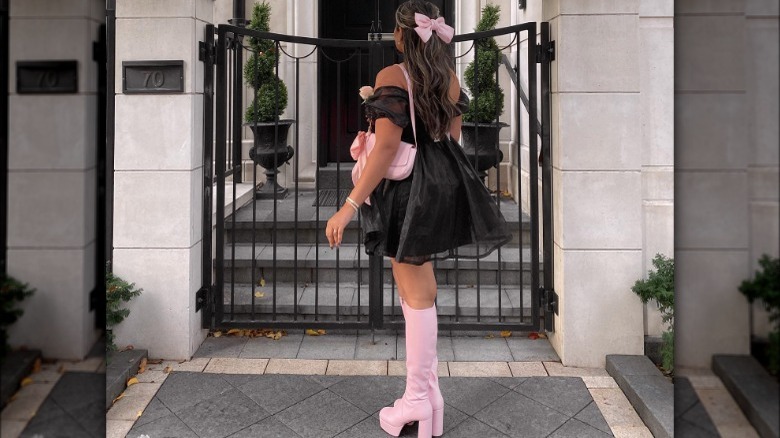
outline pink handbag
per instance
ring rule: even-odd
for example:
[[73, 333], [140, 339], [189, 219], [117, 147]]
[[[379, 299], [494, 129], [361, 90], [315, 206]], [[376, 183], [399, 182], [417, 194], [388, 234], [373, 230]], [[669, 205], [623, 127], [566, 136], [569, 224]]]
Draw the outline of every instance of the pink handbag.
[[[393, 180], [402, 180], [408, 177], [412, 171], [416, 155], [416, 145], [401, 141], [397, 152], [386, 173], [385, 178]], [[374, 146], [376, 140], [375, 133], [371, 131], [369, 126], [369, 131], [360, 131], [353, 142], [350, 148], [350, 155], [357, 161], [354, 166], [352, 172], [353, 185], [357, 183], [362, 171], [366, 164], [367, 158]], [[406, 79], [408, 90], [411, 121], [416, 142], [416, 133], [414, 109], [411, 80], [407, 72], [404, 68], [402, 64], [395, 64], [400, 67]], [[370, 205], [369, 198], [366, 198], [365, 203]]]

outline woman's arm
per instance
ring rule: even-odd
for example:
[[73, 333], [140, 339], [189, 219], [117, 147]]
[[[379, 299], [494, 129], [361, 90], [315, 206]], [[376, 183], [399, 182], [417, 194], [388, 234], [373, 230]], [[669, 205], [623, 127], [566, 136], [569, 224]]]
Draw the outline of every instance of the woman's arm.
[[[363, 203], [384, 177], [399, 148], [403, 129], [394, 123], [388, 118], [377, 118], [374, 125], [376, 142], [372, 151], [367, 157], [366, 164], [359, 178], [349, 196], [353, 200], [359, 205]], [[376, 78], [375, 89], [382, 86], [406, 84], [402, 76], [399, 81], [400, 69], [391, 67], [386, 68], [379, 72]]]

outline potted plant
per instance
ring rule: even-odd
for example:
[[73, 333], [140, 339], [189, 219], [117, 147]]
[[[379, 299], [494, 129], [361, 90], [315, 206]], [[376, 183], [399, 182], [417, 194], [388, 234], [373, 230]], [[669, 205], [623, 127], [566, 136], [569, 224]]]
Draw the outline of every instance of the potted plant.
[[[293, 148], [287, 144], [287, 138], [290, 127], [295, 120], [279, 118], [287, 106], [288, 95], [286, 85], [275, 73], [278, 55], [276, 41], [253, 38], [249, 38], [249, 43], [252, 53], [244, 67], [244, 75], [246, 83], [256, 90], [255, 97], [245, 112], [244, 119], [254, 134], [254, 144], [249, 154], [253, 161], [266, 169], [266, 184], [255, 193], [257, 198], [273, 198], [275, 190], [277, 198], [286, 196], [288, 190], [276, 183], [277, 168], [289, 160], [294, 154]], [[264, 1], [254, 5], [252, 17], [247, 27], [253, 30], [265, 32], [270, 31], [271, 6]]]
[[661, 366], [667, 374], [671, 374], [674, 366], [674, 259], [657, 253], [652, 261], [655, 271], [649, 271], [647, 279], [637, 280], [631, 290], [639, 296], [642, 302], [646, 304], [650, 299], [654, 300], [662, 315], [662, 321], [668, 324], [668, 330], [662, 333], [661, 360]]
[[780, 329], [777, 324], [780, 320], [780, 258], [774, 258], [764, 253], [759, 260], [761, 270], [757, 271], [753, 279], [744, 280], [739, 287], [739, 291], [746, 296], [750, 303], [759, 300], [763, 306], [769, 313], [769, 320], [775, 328], [769, 333], [768, 339], [751, 339], [751, 345], [752, 354], [775, 376], [780, 376]]
[[[499, 164], [503, 158], [503, 154], [498, 147], [498, 138], [500, 129], [509, 125], [502, 122], [496, 123], [497, 118], [503, 113], [504, 101], [504, 91], [496, 84], [495, 72], [500, 62], [501, 53], [494, 38], [484, 38], [475, 41], [475, 58], [467, 67], [464, 74], [466, 85], [472, 97], [468, 110], [463, 114], [462, 134], [464, 151], [480, 173], [484, 179], [487, 175], [486, 170]], [[487, 4], [482, 10], [482, 15], [475, 31], [480, 32], [495, 29], [499, 20], [500, 6]]]

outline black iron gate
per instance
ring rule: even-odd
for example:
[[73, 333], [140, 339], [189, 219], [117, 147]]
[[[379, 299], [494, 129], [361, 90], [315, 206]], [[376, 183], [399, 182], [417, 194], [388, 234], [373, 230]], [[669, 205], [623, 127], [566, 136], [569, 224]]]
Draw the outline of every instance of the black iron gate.
[[[335, 108], [342, 108], [341, 96], [358, 91], [342, 89], [342, 75], [354, 70], [375, 78], [377, 67], [392, 63], [381, 58], [393, 40], [342, 40], [302, 37], [256, 31], [233, 25], [208, 26], [199, 57], [204, 63], [204, 137], [203, 286], [197, 296], [197, 308], [203, 310], [203, 328], [401, 328], [403, 323], [388, 259], [365, 255], [358, 215], [347, 228], [341, 248], [330, 249], [324, 236], [325, 222], [341, 205], [339, 193], [351, 183], [341, 178], [352, 165], [337, 158], [333, 197], [321, 186], [323, 159], [314, 144], [302, 158], [302, 138], [317, 139], [319, 131], [302, 137], [304, 130], [318, 131], [318, 119], [302, 127], [301, 114], [322, 107], [310, 93], [303, 96], [302, 86], [310, 87], [317, 63], [335, 64]], [[507, 40], [498, 48], [513, 55], [495, 68], [496, 83], [502, 71], [510, 77], [513, 107], [510, 111], [514, 141], [508, 153], [518, 171], [512, 197], [501, 191], [501, 172], [497, 172], [495, 200], [513, 229], [514, 240], [483, 259], [434, 261], [438, 287], [437, 303], [441, 330], [505, 329], [522, 331], [551, 330], [556, 297], [552, 287], [552, 164], [550, 142], [550, 63], [554, 58], [554, 44], [549, 39], [549, 24], [531, 22], [489, 31], [455, 36], [457, 58], [479, 51], [476, 40], [495, 37]], [[258, 70], [252, 65], [252, 39], [271, 41], [270, 47], [278, 54], [271, 68], [288, 86], [289, 116], [294, 119], [289, 138], [266, 166], [280, 167], [287, 176], [286, 191], [275, 189], [263, 197], [252, 193], [258, 185], [257, 165], [246, 171], [247, 147], [241, 147], [245, 129], [243, 100], [245, 73]], [[349, 111], [349, 118], [337, 112], [338, 122], [365, 129], [362, 111]], [[273, 145], [284, 135], [282, 123], [275, 121], [272, 131]], [[277, 106], [283, 91], [276, 84], [269, 89]], [[249, 196], [242, 195], [239, 182], [251, 182]], [[351, 144], [351, 138], [337, 138], [339, 144]], [[530, 48], [521, 58], [523, 44]], [[527, 78], [527, 93], [520, 78]], [[527, 169], [527, 182], [521, 174]]]

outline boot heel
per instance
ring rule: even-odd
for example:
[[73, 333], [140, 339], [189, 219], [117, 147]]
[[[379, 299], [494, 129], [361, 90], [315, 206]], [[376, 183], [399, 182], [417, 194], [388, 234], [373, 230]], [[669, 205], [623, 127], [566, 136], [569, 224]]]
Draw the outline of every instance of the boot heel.
[[432, 438], [432, 417], [424, 420], [420, 420], [418, 423], [418, 438]]
[[432, 435], [437, 437], [443, 435], [443, 414], [444, 409], [443, 407], [440, 409], [432, 411]]

